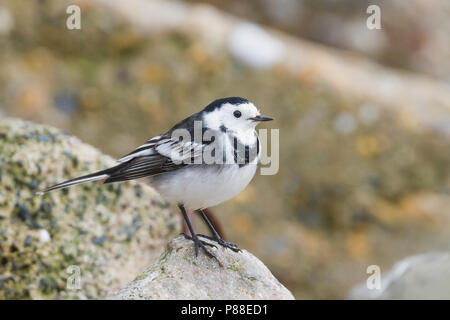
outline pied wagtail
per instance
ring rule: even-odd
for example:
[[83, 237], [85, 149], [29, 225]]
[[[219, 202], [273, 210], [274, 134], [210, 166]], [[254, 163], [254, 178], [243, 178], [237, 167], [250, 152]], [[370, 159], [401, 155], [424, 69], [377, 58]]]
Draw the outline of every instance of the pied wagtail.
[[[43, 192], [55, 190], [81, 183], [101, 180], [105, 183], [117, 182], [146, 177], [151, 185], [168, 201], [177, 204], [189, 228], [191, 236], [184, 236], [194, 242], [196, 257], [200, 247], [208, 257], [216, 258], [205, 246], [215, 246], [198, 238], [204, 237], [236, 252], [241, 250], [234, 244], [224, 241], [216, 231], [202, 210], [229, 200], [242, 191], [252, 179], [256, 171], [260, 155], [260, 143], [255, 128], [259, 122], [274, 120], [270, 117], [262, 116], [253, 103], [241, 97], [230, 97], [213, 101], [201, 111], [190, 116], [177, 124], [165, 133], [150, 139], [132, 152], [118, 160], [119, 164], [111, 168], [63, 182], [48, 188]], [[198, 211], [212, 233], [212, 237], [196, 234], [187, 216], [185, 208]], [[188, 138], [182, 139], [187, 134]]]

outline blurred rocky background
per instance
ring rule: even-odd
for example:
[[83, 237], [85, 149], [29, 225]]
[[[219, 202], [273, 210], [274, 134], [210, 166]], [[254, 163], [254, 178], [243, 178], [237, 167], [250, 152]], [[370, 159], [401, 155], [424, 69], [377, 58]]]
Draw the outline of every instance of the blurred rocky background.
[[[292, 35], [335, 47], [345, 49], [363, 54], [381, 63], [397, 68], [423, 73], [445, 81], [450, 81], [450, 64], [448, 57], [450, 53], [450, 39], [448, 35], [450, 31], [449, 13], [450, 5], [446, 0], [407, 0], [281, 0], [277, 1], [269, 0], [254, 0], [246, 1], [232, 0], [228, 1], [212, 0], [188, 0], [192, 2], [209, 3], [243, 18], [282, 30]], [[366, 27], [366, 21], [369, 14], [365, 14], [369, 5], [377, 5], [381, 8], [382, 20], [382, 29], [374, 33]]]
[[[235, 199], [214, 209], [229, 239], [256, 255], [297, 299], [346, 298], [353, 286], [367, 279], [366, 267], [376, 263], [384, 272], [409, 255], [450, 250], [450, 177], [449, 172], [450, 150], [450, 38], [450, 2], [443, 0], [350, 1], [275, 0], [253, 1], [167, 1], [145, 0], [48, 1], [3, 0], [0, 4], [0, 116], [12, 116], [55, 126], [66, 130], [114, 157], [119, 157], [220, 96], [242, 96], [252, 100], [264, 113], [277, 119], [265, 128], [280, 128], [280, 171], [274, 176], [257, 176], [249, 187]], [[66, 29], [67, 6], [74, 3], [81, 7], [81, 30]], [[368, 4], [378, 4], [381, 9], [382, 30], [367, 30]], [[0, 207], [0, 215], [9, 215], [9, 210]]]

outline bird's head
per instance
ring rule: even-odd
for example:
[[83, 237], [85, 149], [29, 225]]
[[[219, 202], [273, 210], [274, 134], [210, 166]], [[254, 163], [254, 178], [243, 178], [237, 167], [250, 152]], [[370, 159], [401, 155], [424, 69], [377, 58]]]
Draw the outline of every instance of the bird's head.
[[206, 127], [215, 130], [238, 132], [246, 132], [254, 130], [255, 128], [260, 122], [273, 120], [273, 118], [261, 115], [258, 109], [249, 101], [243, 98], [233, 97], [215, 100], [203, 110], [203, 120]]

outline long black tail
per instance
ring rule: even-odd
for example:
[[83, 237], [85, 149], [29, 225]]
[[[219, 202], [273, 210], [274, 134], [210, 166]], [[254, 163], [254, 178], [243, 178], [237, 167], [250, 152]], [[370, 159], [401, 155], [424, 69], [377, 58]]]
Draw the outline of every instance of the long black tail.
[[109, 178], [108, 177], [112, 174], [122, 169], [129, 164], [126, 162], [113, 167], [100, 171], [90, 174], [69, 180], [52, 186], [44, 190], [36, 193], [39, 194], [43, 194], [51, 191], [68, 187], [74, 185], [87, 182], [96, 181]]

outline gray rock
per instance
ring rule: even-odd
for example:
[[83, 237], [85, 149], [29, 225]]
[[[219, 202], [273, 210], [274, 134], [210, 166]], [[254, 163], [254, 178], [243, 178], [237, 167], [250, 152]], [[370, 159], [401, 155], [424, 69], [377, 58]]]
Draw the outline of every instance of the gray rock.
[[123, 288], [110, 294], [107, 298], [124, 300], [133, 299], [218, 299], [222, 300], [245, 299], [295, 299], [290, 291], [280, 284], [263, 263], [247, 251], [236, 253], [223, 247], [211, 248], [211, 252], [217, 256], [219, 262], [209, 258], [200, 250], [198, 257], [195, 257], [193, 242], [185, 239], [182, 235], [169, 242], [166, 250], [157, 261], [133, 281]]
[[450, 253], [446, 252], [433, 252], [425, 254], [419, 255], [409, 257], [399, 262], [388, 272], [384, 276], [381, 272], [381, 290], [368, 290], [365, 284], [362, 284], [353, 289], [350, 298], [353, 299], [398, 299], [402, 300], [417, 299], [450, 299]]
[[[53, 192], [40, 196], [35, 195], [36, 191], [57, 182], [101, 169], [115, 164], [114, 160], [76, 138], [58, 129], [16, 119], [0, 118], [0, 299], [70, 299], [103, 298], [107, 292], [118, 289], [130, 281], [163, 251], [167, 241], [177, 233], [180, 225], [178, 217], [170, 210], [158, 194], [149, 186], [135, 182], [106, 185], [93, 183]], [[80, 272], [78, 281], [76, 271]]]

